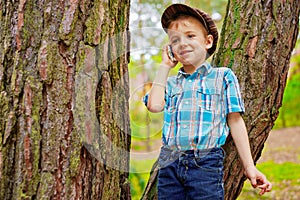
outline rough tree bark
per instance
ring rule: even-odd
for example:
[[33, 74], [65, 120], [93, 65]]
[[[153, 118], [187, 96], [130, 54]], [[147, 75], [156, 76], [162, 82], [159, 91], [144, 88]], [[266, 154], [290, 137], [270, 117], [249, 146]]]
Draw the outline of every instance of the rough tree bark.
[[[69, 1], [59, 0], [34, 0], [7, 1], [1, 0], [0, 5], [0, 151], [0, 199], [130, 199], [130, 189], [128, 181], [129, 153], [130, 145], [128, 107], [127, 103], [128, 95], [128, 80], [127, 71], [129, 40], [127, 32], [129, 20], [129, 0], [122, 1], [114, 0], [109, 1], [73, 0]], [[113, 92], [117, 86], [118, 93]], [[83, 77], [92, 75], [90, 79]], [[100, 131], [93, 132], [97, 127]], [[94, 71], [98, 68], [97, 75]]]
[[[227, 13], [223, 25], [221, 38], [218, 51], [213, 59], [216, 66], [228, 66], [234, 70], [239, 80], [246, 108], [246, 112], [243, 116], [248, 130], [252, 153], [255, 162], [259, 159], [266, 140], [270, 131], [271, 130], [278, 115], [278, 110], [281, 105], [283, 93], [285, 87], [291, 54], [296, 42], [298, 32], [300, 3], [297, 1], [289, 0], [269, 0], [265, 1], [261, 0], [252, 1], [242, 0], [229, 0], [227, 8]], [[225, 199], [231, 200], [237, 198], [241, 191], [245, 180], [241, 163], [231, 137], [229, 137], [224, 147], [227, 154], [225, 162], [225, 171], [224, 175], [225, 187]], [[143, 199], [157, 199], [156, 186], [157, 167], [154, 166], [147, 186], [143, 195]]]
[[[220, 47], [216, 55], [215, 64], [221, 66], [227, 66], [231, 67], [239, 79], [246, 109], [244, 118], [248, 131], [252, 154], [253, 158], [255, 162], [259, 159], [266, 140], [270, 131], [271, 130], [278, 115], [278, 111], [281, 106], [283, 94], [287, 78], [292, 50], [294, 49], [298, 34], [299, 24], [299, 14], [300, 6], [299, 1], [289, 1], [285, 0], [267, 1], [260, 0], [256, 1], [237, 1], [229, 0], [227, 15], [223, 25]], [[241, 192], [245, 178], [243, 173], [243, 169], [231, 137], [224, 147], [227, 153], [224, 176], [226, 193], [225, 199], [235, 199]]]

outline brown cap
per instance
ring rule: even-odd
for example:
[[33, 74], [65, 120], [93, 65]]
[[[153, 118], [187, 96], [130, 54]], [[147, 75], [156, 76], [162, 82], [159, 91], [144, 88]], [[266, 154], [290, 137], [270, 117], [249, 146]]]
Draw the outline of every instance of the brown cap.
[[218, 31], [216, 26], [211, 17], [206, 13], [196, 8], [193, 8], [183, 4], [173, 4], [171, 5], [165, 9], [164, 13], [162, 14], [161, 21], [162, 26], [167, 33], [167, 29], [172, 21], [176, 19], [178, 16], [182, 15], [186, 15], [194, 17], [200, 21], [203, 25], [207, 31], [207, 32], [213, 36], [213, 43], [212, 47], [208, 50], [208, 54], [211, 55], [215, 52], [218, 40]]

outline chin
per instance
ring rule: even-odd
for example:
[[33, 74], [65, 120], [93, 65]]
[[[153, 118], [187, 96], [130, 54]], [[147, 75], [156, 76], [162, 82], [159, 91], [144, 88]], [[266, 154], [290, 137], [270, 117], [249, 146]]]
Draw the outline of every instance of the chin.
[[182, 60], [178, 62], [182, 63], [183, 66], [196, 66], [192, 63], [194, 62], [190, 62], [185, 60]]

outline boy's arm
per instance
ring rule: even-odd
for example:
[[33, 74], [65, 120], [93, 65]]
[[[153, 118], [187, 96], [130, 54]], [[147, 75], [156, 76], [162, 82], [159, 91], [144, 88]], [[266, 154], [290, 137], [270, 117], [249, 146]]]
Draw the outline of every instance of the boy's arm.
[[263, 193], [267, 192], [271, 191], [272, 185], [266, 178], [264, 174], [263, 174], [258, 170], [257, 169], [254, 164], [251, 153], [250, 148], [248, 136], [245, 124], [243, 119], [240, 114], [241, 113], [235, 112], [234, 113], [230, 113], [229, 112], [227, 121], [230, 128], [232, 137], [237, 148], [238, 152], [243, 164], [245, 170], [245, 174], [249, 180], [250, 180], [253, 187], [255, 188], [257, 187], [261, 189], [260, 195], [265, 194]]
[[167, 51], [167, 46], [165, 46], [162, 51], [162, 62], [156, 76], [151, 89], [149, 93], [148, 94], [148, 98], [147, 107], [149, 111], [154, 112], [159, 112], [163, 110], [165, 103], [165, 89], [168, 76], [169, 72], [172, 68], [176, 66], [177, 62], [173, 62], [168, 58]]
[[151, 88], [150, 92], [148, 94], [148, 100], [147, 107], [149, 111], [154, 112], [159, 112], [163, 110], [165, 102], [165, 88], [169, 72], [171, 68], [168, 67], [162, 64], [161, 64], [154, 81]]

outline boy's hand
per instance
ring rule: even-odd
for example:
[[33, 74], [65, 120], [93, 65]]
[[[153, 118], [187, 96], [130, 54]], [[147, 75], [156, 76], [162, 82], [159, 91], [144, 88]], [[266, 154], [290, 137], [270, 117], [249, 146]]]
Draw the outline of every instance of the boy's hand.
[[250, 167], [246, 168], [245, 173], [246, 176], [250, 181], [253, 188], [259, 187], [257, 188], [261, 189], [261, 190], [259, 194], [262, 195], [266, 192], [270, 192], [272, 188], [272, 184], [266, 179], [265, 175], [260, 172], [255, 166]]
[[167, 45], [163, 47], [162, 52], [162, 64], [171, 68], [173, 68], [177, 65], [178, 61], [172, 62], [174, 61], [171, 61], [168, 55], [168, 45]]

